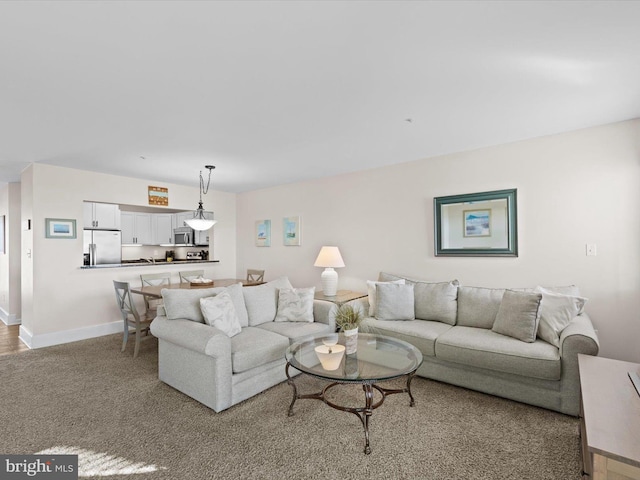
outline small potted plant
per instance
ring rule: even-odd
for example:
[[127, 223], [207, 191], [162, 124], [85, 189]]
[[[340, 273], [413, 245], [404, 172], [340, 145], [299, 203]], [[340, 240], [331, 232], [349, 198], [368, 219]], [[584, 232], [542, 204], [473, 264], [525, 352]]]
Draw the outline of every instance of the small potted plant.
[[340, 306], [337, 310], [335, 320], [337, 325], [344, 334], [346, 339], [346, 353], [349, 354], [355, 353], [357, 349], [357, 342], [358, 328], [363, 319], [363, 314], [359, 305], [348, 304], [348, 303]]

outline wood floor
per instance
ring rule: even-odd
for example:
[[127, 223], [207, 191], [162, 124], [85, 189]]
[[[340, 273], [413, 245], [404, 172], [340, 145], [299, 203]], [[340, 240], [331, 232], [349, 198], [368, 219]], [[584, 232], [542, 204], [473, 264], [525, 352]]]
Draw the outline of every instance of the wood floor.
[[28, 350], [30, 349], [19, 339], [19, 331], [20, 325], [6, 325], [0, 320], [0, 355], [4, 355], [16, 353]]

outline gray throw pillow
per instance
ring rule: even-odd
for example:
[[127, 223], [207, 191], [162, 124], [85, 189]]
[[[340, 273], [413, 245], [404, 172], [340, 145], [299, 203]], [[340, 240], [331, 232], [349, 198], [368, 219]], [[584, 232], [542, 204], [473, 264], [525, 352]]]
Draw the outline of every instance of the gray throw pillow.
[[543, 295], [539, 293], [530, 293], [507, 290], [504, 294], [499, 308], [496, 317], [492, 330], [497, 333], [515, 338], [528, 343], [531, 343], [535, 341], [538, 328], [540, 304]]
[[379, 320], [415, 320], [414, 297], [414, 285], [408, 285], [389, 283], [381, 283], [376, 286], [377, 305], [376, 312], [376, 318]]

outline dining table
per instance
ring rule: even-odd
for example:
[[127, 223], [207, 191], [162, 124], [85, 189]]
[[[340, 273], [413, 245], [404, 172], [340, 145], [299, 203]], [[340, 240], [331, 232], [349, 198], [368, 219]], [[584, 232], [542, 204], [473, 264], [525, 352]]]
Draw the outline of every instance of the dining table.
[[220, 287], [224, 287], [239, 283], [242, 283], [243, 286], [256, 286], [266, 283], [264, 282], [256, 282], [248, 281], [245, 279], [215, 279], [212, 284], [197, 285], [189, 282], [184, 282], [172, 284], [152, 285], [147, 285], [139, 287], [131, 287], [129, 291], [133, 294], [139, 294], [147, 297], [150, 299], [162, 299], [161, 291], [164, 289], [196, 289]]

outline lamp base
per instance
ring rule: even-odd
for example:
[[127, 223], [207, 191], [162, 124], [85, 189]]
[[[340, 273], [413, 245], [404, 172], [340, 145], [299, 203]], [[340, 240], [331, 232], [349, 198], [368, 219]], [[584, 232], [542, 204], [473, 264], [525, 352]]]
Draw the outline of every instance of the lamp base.
[[336, 296], [337, 292], [338, 280], [338, 275], [334, 268], [328, 267], [321, 273], [321, 281], [323, 293], [326, 296]]

